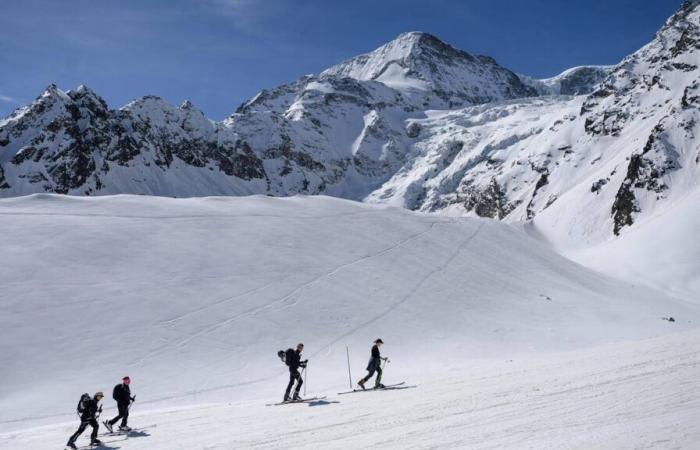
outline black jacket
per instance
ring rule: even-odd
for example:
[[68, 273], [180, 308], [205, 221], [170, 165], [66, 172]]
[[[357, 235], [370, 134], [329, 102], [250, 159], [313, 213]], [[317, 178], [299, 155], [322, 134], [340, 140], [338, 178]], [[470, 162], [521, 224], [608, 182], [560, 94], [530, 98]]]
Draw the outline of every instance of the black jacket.
[[93, 397], [88, 402], [87, 400], [84, 404], [85, 409], [83, 411], [80, 416], [82, 421], [88, 421], [95, 418], [97, 413], [99, 410], [99, 404], [98, 400]]
[[113, 394], [113, 399], [117, 401], [118, 404], [129, 404], [132, 399], [130, 391], [130, 387], [126, 384], [120, 383], [114, 387]]
[[289, 371], [292, 372], [296, 371], [300, 367], [306, 367], [306, 361], [301, 361], [301, 352], [297, 350], [289, 349], [286, 351], [285, 360], [289, 367]]
[[372, 348], [371, 353], [371, 357], [368, 363], [367, 370], [372, 371], [370, 370], [375, 370], [380, 367], [381, 367], [381, 355], [378, 346], [375, 344]]

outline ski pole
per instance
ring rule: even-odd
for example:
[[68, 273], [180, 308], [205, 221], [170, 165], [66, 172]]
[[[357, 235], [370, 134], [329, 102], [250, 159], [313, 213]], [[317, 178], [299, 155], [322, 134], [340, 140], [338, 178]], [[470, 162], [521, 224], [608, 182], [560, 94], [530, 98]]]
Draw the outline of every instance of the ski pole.
[[352, 381], [350, 364], [349, 349], [349, 348], [350, 347], [346, 346], [347, 360], [348, 368], [349, 382], [349, 386], [351, 390], [352, 388]]
[[[304, 397], [306, 397], [307, 393], [307, 373], [308, 375], [307, 367], [304, 367]], [[308, 362], [307, 363], [308, 365]]]

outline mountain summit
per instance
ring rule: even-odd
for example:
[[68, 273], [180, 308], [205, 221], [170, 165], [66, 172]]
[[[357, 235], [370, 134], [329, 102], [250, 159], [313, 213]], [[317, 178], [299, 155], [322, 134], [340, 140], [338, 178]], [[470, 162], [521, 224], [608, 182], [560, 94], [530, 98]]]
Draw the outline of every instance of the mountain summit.
[[427, 93], [424, 106], [434, 108], [450, 108], [537, 95], [536, 91], [522, 82], [519, 77], [509, 70], [499, 66], [492, 57], [474, 55], [450, 46], [431, 34], [420, 32], [407, 32], [369, 53], [352, 58], [322, 72], [321, 77], [327, 76], [346, 77], [366, 81], [373, 80], [402, 91], [415, 91]]

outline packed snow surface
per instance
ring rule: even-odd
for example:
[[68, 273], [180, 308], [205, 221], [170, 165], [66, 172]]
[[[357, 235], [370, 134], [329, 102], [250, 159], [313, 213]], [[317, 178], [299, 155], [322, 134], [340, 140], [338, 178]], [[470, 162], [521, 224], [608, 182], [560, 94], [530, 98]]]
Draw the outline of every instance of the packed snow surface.
[[[267, 407], [263, 401], [221, 402], [191, 407], [165, 409], [133, 414], [132, 425], [145, 427], [129, 436], [103, 436], [108, 449], [137, 450], [141, 449], [168, 450], [263, 448], [269, 449], [308, 448], [340, 449], [373, 447], [405, 449], [449, 448], [488, 449], [695, 449], [700, 439], [700, 385], [696, 382], [700, 363], [700, 333], [692, 331], [639, 342], [607, 345], [587, 350], [536, 358], [490, 362], [476, 361], [467, 369], [442, 372], [438, 377], [426, 374], [415, 376], [405, 389], [341, 395], [330, 389], [328, 398], [310, 403]], [[0, 448], [43, 449], [54, 448], [73, 432], [76, 423], [68, 422], [40, 428], [0, 434]], [[400, 375], [387, 370], [387, 378], [397, 379]], [[77, 442], [85, 444], [89, 440], [84, 437]]]
[[[137, 400], [133, 425], [157, 424], [136, 437], [110, 444], [111, 448], [221, 448], [317, 446], [331, 448], [366, 447], [369, 443], [398, 448], [520, 446], [598, 448], [634, 448], [637, 442], [663, 448], [685, 445], [698, 437], [697, 375], [698, 371], [698, 305], [649, 288], [614, 279], [571, 262], [516, 227], [486, 219], [437, 216], [325, 197], [259, 197], [176, 199], [130, 196], [84, 198], [43, 195], [0, 200], [0, 232], [3, 256], [0, 260], [1, 310], [0, 448], [60, 448], [76, 425], [74, 408], [82, 392], [108, 391], [127, 373]], [[308, 394], [328, 395], [323, 402], [310, 405], [263, 406], [281, 400], [288, 374], [275, 352], [304, 341], [309, 360]], [[408, 389], [337, 396], [348, 387], [346, 345], [350, 350], [353, 383], [364, 373], [371, 342], [381, 336], [386, 343], [382, 353], [390, 357], [385, 382], [407, 381]], [[115, 412], [108, 394], [106, 416]]]

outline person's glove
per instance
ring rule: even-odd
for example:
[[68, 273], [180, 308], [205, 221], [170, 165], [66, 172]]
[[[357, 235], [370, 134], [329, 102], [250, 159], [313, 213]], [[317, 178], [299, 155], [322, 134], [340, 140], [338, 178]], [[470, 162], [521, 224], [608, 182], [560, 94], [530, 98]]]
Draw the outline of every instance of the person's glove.
[[98, 409], [98, 412], [101, 413], [102, 411], [102, 405], [100, 405]]
[[135, 402], [135, 396], [134, 396], [130, 398], [131, 402]]

